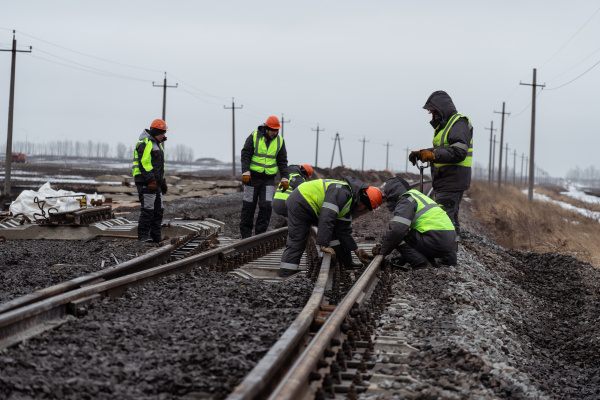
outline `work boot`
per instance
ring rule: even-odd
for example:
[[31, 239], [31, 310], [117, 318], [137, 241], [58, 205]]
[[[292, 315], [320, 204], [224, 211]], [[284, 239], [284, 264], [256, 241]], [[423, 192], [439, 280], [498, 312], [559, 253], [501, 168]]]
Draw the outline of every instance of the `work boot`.
[[414, 270], [429, 269], [434, 268], [432, 264], [428, 261], [427, 262], [414, 266], [412, 266], [412, 270]]
[[279, 277], [286, 278], [291, 277], [301, 271], [292, 269], [285, 268], [280, 268], [279, 271]]

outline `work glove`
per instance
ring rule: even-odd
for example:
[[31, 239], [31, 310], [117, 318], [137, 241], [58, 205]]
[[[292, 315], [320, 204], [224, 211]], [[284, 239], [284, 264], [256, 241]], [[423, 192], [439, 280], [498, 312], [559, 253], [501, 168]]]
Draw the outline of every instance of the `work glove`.
[[372, 248], [372, 254], [375, 256], [380, 254], [381, 250], [381, 244], [378, 244]]
[[247, 172], [242, 175], [242, 182], [244, 185], [248, 185], [250, 183], [251, 179], [251, 177], [250, 172]]
[[161, 185], [161, 189], [163, 194], [166, 194], [168, 190], [168, 187], [166, 181], [163, 181]]
[[421, 159], [420, 158], [421, 151], [412, 151], [409, 156], [409, 160], [412, 164], [413, 166], [416, 165], [416, 161]]
[[320, 250], [324, 253], [323, 254], [327, 253], [331, 255], [332, 258], [335, 258], [335, 252], [333, 248], [326, 246], [320, 246]]
[[370, 255], [363, 249], [358, 249], [356, 252], [356, 254], [360, 261], [364, 263], [364, 264], [368, 264], [373, 260], [374, 256]]
[[422, 162], [433, 162], [435, 158], [435, 154], [432, 151], [428, 150], [421, 150], [420, 153], [420, 158]]
[[155, 180], [151, 182], [150, 182], [147, 187], [148, 189], [148, 193], [150, 193], [152, 194], [157, 192], [157, 188], [158, 189], [156, 180]]
[[284, 193], [289, 187], [289, 181], [287, 180], [283, 180], [280, 183], [279, 188], [280, 190], [281, 188]]

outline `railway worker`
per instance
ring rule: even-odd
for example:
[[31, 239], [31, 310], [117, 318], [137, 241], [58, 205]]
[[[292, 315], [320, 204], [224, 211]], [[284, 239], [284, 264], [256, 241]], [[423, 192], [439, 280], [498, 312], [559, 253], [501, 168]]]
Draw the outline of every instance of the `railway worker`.
[[279, 187], [275, 192], [272, 203], [272, 208], [275, 213], [283, 217], [287, 217], [287, 209], [286, 200], [296, 187], [310, 179], [312, 175], [313, 171], [312, 167], [306, 163], [302, 165], [289, 165], [289, 186], [287, 189], [284, 187]]
[[387, 208], [395, 214], [390, 222], [379, 251], [384, 256], [388, 256], [395, 248], [399, 251], [404, 262], [408, 262], [414, 269], [429, 267], [436, 265], [435, 258], [440, 258], [442, 264], [451, 265], [456, 265], [456, 233], [453, 225], [447, 213], [434, 201], [427, 196], [415, 189], [411, 189], [410, 185], [401, 177], [392, 177], [387, 180], [384, 189], [384, 196], [387, 200]]
[[304, 183], [291, 193], [286, 202], [288, 209], [288, 235], [280, 266], [279, 277], [288, 277], [299, 272], [299, 266], [310, 232], [311, 226], [316, 225], [318, 229], [316, 243], [322, 251], [335, 255], [337, 251], [331, 247], [337, 241], [348, 251], [354, 251], [359, 259], [363, 260], [369, 257], [365, 251], [358, 248], [351, 235], [352, 231], [351, 224], [352, 218], [356, 218], [379, 207], [382, 202], [382, 193], [378, 188], [369, 186], [350, 175], [341, 180], [320, 179]]
[[409, 159], [414, 166], [417, 160], [431, 163], [432, 184], [436, 202], [444, 208], [454, 225], [457, 237], [457, 243], [460, 239], [459, 207], [465, 190], [469, 189], [471, 180], [471, 170], [473, 146], [472, 147], [473, 128], [469, 118], [457, 112], [455, 105], [449, 95], [443, 91], [435, 91], [430, 96], [423, 107], [433, 116], [430, 122], [434, 129], [433, 148], [410, 152]]
[[289, 186], [289, 178], [287, 153], [283, 137], [279, 136], [278, 132], [281, 127], [279, 120], [276, 116], [269, 116], [265, 123], [258, 127], [247, 139], [241, 153], [242, 179], [244, 186], [243, 202], [241, 214], [240, 232], [243, 239], [252, 236], [255, 210], [258, 203], [259, 210], [254, 229], [256, 235], [266, 232], [271, 218], [275, 176], [279, 171], [281, 178], [279, 188], [288, 190]]
[[155, 119], [151, 124], [149, 129], [144, 129], [139, 138], [134, 150], [132, 172], [138, 192], [141, 208], [138, 223], [138, 240], [146, 242], [152, 242], [159, 243], [162, 239], [161, 228], [164, 210], [163, 203], [163, 196], [167, 191], [167, 185], [165, 177], [165, 162], [163, 142], [167, 140], [166, 134], [167, 128], [165, 121], [161, 119]]

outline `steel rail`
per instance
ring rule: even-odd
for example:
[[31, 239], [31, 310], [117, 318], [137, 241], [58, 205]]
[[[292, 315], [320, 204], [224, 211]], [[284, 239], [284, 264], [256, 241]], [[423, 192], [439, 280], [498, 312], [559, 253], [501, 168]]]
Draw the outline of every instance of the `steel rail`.
[[295, 363], [269, 398], [275, 400], [296, 400], [310, 398], [315, 393], [311, 393], [310, 377], [312, 371], [316, 371], [319, 360], [323, 358], [326, 351], [335, 335], [339, 332], [342, 324], [356, 303], [361, 303], [368, 298], [379, 280], [377, 276], [384, 256], [378, 255], [372, 261], [348, 294], [343, 298], [339, 305], [333, 312]]
[[331, 259], [331, 255], [326, 253], [323, 257], [318, 278], [315, 284], [311, 297], [299, 315], [267, 353], [227, 398], [227, 400], [241, 400], [262, 399], [266, 398], [287, 370], [286, 365], [290, 359], [296, 358], [301, 352], [312, 325], [323, 301], [325, 291], [332, 278]]
[[132, 274], [115, 277], [106, 281], [95, 283], [91, 283], [87, 286], [54, 295], [37, 302], [28, 304], [18, 308], [0, 314], [0, 349], [13, 345], [26, 338], [64, 322], [63, 318], [68, 312], [68, 308], [78, 307], [97, 300], [102, 296], [119, 297], [127, 288], [138, 286], [171, 274], [190, 272], [193, 268], [203, 265], [215, 264], [232, 254], [239, 253], [282, 237], [288, 232], [286, 227], [245, 239], [230, 245], [208, 251], [172, 262], [136, 272]]

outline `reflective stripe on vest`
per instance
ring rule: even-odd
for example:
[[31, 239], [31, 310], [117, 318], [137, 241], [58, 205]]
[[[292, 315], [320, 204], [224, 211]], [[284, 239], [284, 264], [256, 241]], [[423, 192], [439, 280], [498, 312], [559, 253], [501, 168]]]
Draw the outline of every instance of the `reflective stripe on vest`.
[[[150, 171], [153, 169], [151, 161], [151, 151], [156, 150], [162, 150], [163, 154], [163, 161], [164, 159], [164, 149], [162, 145], [150, 140], [150, 138], [146, 138], [137, 142], [134, 150], [134, 154], [132, 166], [132, 173], [133, 177], [142, 173], [139, 168], [140, 162], [142, 166], [146, 171]], [[146, 144], [144, 152], [141, 156], [138, 153], [137, 149], [141, 142]], [[152, 143], [152, 147], [148, 145], [149, 142]], [[164, 169], [164, 162], [163, 167]]]
[[455, 228], [447, 214], [436, 202], [415, 189], [412, 189], [402, 195], [411, 195], [410, 200], [417, 202], [417, 210], [411, 222], [405, 218], [395, 216], [392, 220], [392, 222], [396, 222], [403, 223], [410, 226], [410, 229], [414, 229], [420, 232], [425, 232], [431, 230], [454, 230]]
[[250, 164], [250, 170], [252, 170], [261, 173], [263, 172], [269, 175], [275, 175], [278, 170], [276, 159], [277, 155], [283, 144], [283, 139], [278, 135], [270, 142], [268, 149], [263, 135], [257, 143], [258, 132], [254, 130], [253, 135], [254, 150]]
[[298, 189], [302, 195], [307, 201], [318, 217], [322, 208], [329, 208], [337, 213], [337, 219], [350, 220], [350, 216], [343, 218], [350, 211], [350, 207], [352, 202], [352, 198], [350, 198], [341, 211], [338, 206], [332, 203], [324, 202], [325, 193], [331, 184], [335, 184], [338, 189], [346, 185], [351, 190], [350, 185], [344, 181], [329, 179], [319, 179], [321, 180], [308, 181], [298, 186]]
[[[278, 188], [274, 196], [274, 199], [286, 200], [288, 198], [295, 188], [290, 185], [286, 191], [284, 192], [282, 188]], [[300, 177], [303, 181], [305, 181], [302, 175], [295, 173], [291, 173], [289, 176], [289, 180], [290, 184], [292, 182], [294, 177], [296, 176]], [[301, 184], [303, 183], [305, 182], [301, 182]]]
[[456, 143], [449, 145], [447, 137], [449, 131], [456, 121], [462, 117], [466, 118], [469, 124], [469, 128], [472, 132], [472, 125], [469, 118], [459, 113], [453, 115], [444, 128], [437, 131], [434, 137], [433, 142], [434, 149], [443, 146], [452, 146], [461, 148], [467, 151], [467, 155], [463, 161], [456, 163], [434, 163], [434, 167], [438, 168], [443, 166], [452, 165], [457, 165], [471, 168], [472, 162], [473, 149], [472, 146], [472, 137], [468, 147], [462, 143]]

